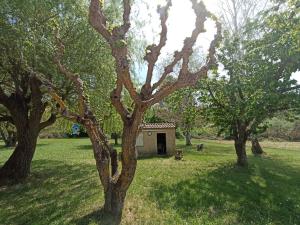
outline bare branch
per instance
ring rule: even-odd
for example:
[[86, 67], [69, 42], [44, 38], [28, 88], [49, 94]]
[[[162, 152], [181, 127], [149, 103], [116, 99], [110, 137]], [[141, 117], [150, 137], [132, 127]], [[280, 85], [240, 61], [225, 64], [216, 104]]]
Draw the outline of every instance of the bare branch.
[[[202, 2], [198, 3], [194, 0], [192, 0], [193, 6], [194, 11], [196, 15], [196, 24], [191, 37], [185, 39], [183, 49], [179, 52], [175, 52], [174, 58], [173, 62], [166, 67], [164, 72], [158, 82], [153, 85], [152, 90], [153, 91], [159, 87], [164, 81], [168, 74], [172, 72], [175, 65], [182, 59], [182, 65], [178, 77], [177, 81], [171, 84], [165, 86], [161, 88], [153, 95], [148, 103], [151, 105], [158, 102], [171, 93], [181, 88], [190, 86], [194, 86], [198, 80], [206, 77], [209, 69], [216, 65], [216, 60], [215, 56], [216, 50], [221, 39], [221, 25], [213, 14], [209, 13]], [[208, 51], [208, 55], [206, 60], [206, 64], [200, 68], [198, 72], [192, 73], [190, 72], [188, 66], [190, 57], [193, 51], [193, 47], [197, 40], [199, 34], [205, 32], [204, 25], [207, 18], [210, 18], [215, 21], [216, 25], [217, 31], [211, 43]]]
[[120, 26], [113, 29], [113, 35], [114, 41], [119, 40], [121, 40], [125, 38], [125, 36], [129, 29], [131, 25], [130, 22], [130, 17], [131, 9], [130, 0], [123, 0], [123, 24]]
[[[123, 5], [124, 9], [123, 16], [123, 25], [120, 26], [113, 29], [112, 34], [107, 34], [108, 31], [106, 27], [106, 20], [101, 9], [101, 7], [98, 0], [91, 0], [90, 7], [90, 22], [93, 27], [107, 40], [111, 47], [112, 51], [112, 55], [114, 56], [116, 63], [116, 70], [118, 78], [118, 82], [122, 83], [128, 91], [131, 97], [136, 104], [141, 104], [141, 99], [139, 95], [136, 90], [131, 78], [129, 65], [128, 52], [128, 48], [127, 44], [125, 40], [125, 36], [128, 31], [130, 27], [130, 13], [131, 11], [130, 0], [123, 0]], [[115, 102], [118, 106], [121, 109], [119, 102]], [[115, 96], [115, 92], [111, 95]]]
[[207, 18], [211, 15], [206, 9], [205, 5], [201, 2], [197, 3], [197, 1], [195, 0], [191, 0], [193, 9], [196, 15], [196, 20], [195, 27], [192, 33], [191, 37], [189, 37], [184, 40], [184, 44], [182, 49], [179, 53], [178, 51], [175, 52], [173, 61], [167, 66], [165, 68], [164, 72], [158, 82], [157, 82], [153, 85], [152, 90], [153, 91], [159, 87], [170, 73], [173, 72], [174, 66], [181, 60], [183, 61], [179, 76], [179, 80], [180, 79], [184, 76], [188, 76], [188, 69], [189, 59], [193, 52], [193, 47], [197, 40], [199, 35], [204, 32], [205, 32], [204, 25], [205, 22]]
[[169, 0], [166, 5], [167, 6], [161, 7], [159, 6], [157, 10], [160, 15], [161, 27], [160, 40], [158, 45], [153, 44], [153, 45], [148, 46], [146, 49], [146, 54], [144, 58], [148, 63], [148, 68], [146, 81], [145, 86], [150, 86], [153, 74], [154, 66], [157, 61], [160, 54], [161, 49], [166, 45], [167, 37], [167, 27], [166, 23], [168, 18], [168, 13], [169, 9], [172, 5], [172, 1], [170, 0]]
[[121, 80], [120, 77], [118, 77], [116, 83], [116, 89], [113, 90], [111, 94], [111, 100], [113, 105], [116, 109], [117, 111], [120, 115], [123, 121], [124, 121], [128, 118], [130, 113], [129, 112], [124, 106], [121, 100], [122, 87], [123, 85]]
[[111, 41], [111, 34], [107, 28], [107, 20], [102, 10], [103, 6], [101, 5], [99, 0], [91, 0], [90, 6], [89, 9], [89, 21], [90, 23], [94, 28], [96, 30], [110, 43]]

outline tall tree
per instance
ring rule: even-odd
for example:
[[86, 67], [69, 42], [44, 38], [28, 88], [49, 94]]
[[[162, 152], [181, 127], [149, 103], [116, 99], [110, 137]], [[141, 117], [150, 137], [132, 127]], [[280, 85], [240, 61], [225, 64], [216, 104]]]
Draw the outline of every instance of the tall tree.
[[[101, 70], [104, 75], [108, 78], [104, 87], [108, 87], [113, 79], [113, 71], [108, 70], [112, 61], [104, 46], [103, 41], [96, 37], [95, 32], [88, 26], [86, 13], [87, 7], [85, 1], [76, 1], [76, 3], [68, 0], [62, 1], [43, 1], [33, 0], [25, 2], [20, 0], [6, 1], [0, 2], [0, 21], [1, 25], [0, 40], [0, 77], [1, 81], [0, 86], [0, 102], [8, 111], [17, 131], [17, 145], [14, 151], [10, 157], [0, 170], [0, 183], [10, 180], [18, 181], [27, 177], [30, 172], [30, 166], [35, 151], [37, 139], [40, 131], [46, 127], [54, 123], [56, 116], [56, 107], [47, 96], [41, 86], [41, 81], [37, 78], [36, 73], [41, 72], [50, 80], [55, 83], [61, 96], [71, 102], [75, 93], [70, 87], [69, 82], [64, 81], [59, 74], [53, 61], [53, 57], [55, 45], [53, 32], [56, 26], [62, 27], [62, 34], [64, 35], [65, 43], [68, 48], [66, 52], [70, 60], [67, 64], [84, 75], [84, 80], [91, 80], [95, 74], [100, 71], [99, 65], [95, 66], [90, 60], [97, 61], [101, 58], [103, 62]], [[52, 112], [48, 119], [43, 120], [43, 115], [47, 108]], [[88, 43], [94, 49], [87, 51], [85, 47]]]
[[[137, 161], [136, 157], [135, 142], [139, 127], [146, 109], [180, 88], [191, 86], [195, 84], [197, 80], [206, 76], [208, 70], [214, 65], [215, 61], [214, 57], [215, 49], [220, 33], [220, 24], [217, 22], [218, 33], [212, 42], [210, 47], [206, 64], [195, 73], [191, 73], [188, 66], [190, 57], [193, 51], [192, 47], [196, 42], [199, 34], [205, 32], [204, 27], [204, 23], [207, 18], [216, 19], [206, 9], [202, 2], [192, 1], [193, 9], [196, 15], [196, 21], [195, 28], [190, 38], [186, 38], [182, 50], [174, 54], [174, 60], [165, 68], [164, 72], [160, 78], [156, 83], [152, 84], [153, 71], [161, 50], [166, 43], [167, 39], [167, 28], [166, 23], [168, 16], [168, 11], [172, 4], [170, 0], [165, 7], [159, 7], [158, 11], [160, 15], [162, 29], [160, 36], [160, 40], [158, 45], [154, 44], [147, 47], [146, 52], [145, 59], [148, 64], [147, 78], [139, 93], [135, 88], [130, 73], [130, 62], [128, 56], [128, 47], [126, 39], [126, 35], [130, 27], [130, 14], [131, 8], [129, 0], [123, 0], [123, 24], [109, 31], [107, 21], [102, 9], [103, 5], [96, 0], [92, 0], [90, 6], [90, 23], [106, 40], [112, 50], [112, 54], [116, 61], [116, 70], [117, 76], [116, 87], [111, 96], [112, 103], [121, 117], [123, 122], [122, 149], [122, 170], [115, 183], [103, 183], [106, 197], [105, 209], [113, 213], [117, 218], [121, 217], [125, 197], [128, 189], [133, 179], [135, 173]], [[174, 66], [182, 59], [182, 64], [181, 69], [176, 80], [162, 87], [159, 86], [173, 70]], [[133, 110], [129, 111], [122, 100], [122, 91], [124, 87], [127, 90], [133, 102]], [[104, 168], [99, 167], [100, 174], [105, 175], [103, 178], [109, 179], [110, 173], [103, 174]]]
[[220, 51], [219, 57], [219, 61], [223, 64], [227, 74], [223, 76], [217, 76], [208, 81], [205, 85], [206, 92], [203, 92], [201, 99], [206, 107], [207, 116], [219, 127], [230, 132], [234, 139], [238, 165], [243, 166], [247, 165], [246, 142], [251, 134], [255, 134], [266, 119], [274, 116], [277, 111], [284, 110], [288, 110], [296, 107], [300, 104], [299, 95], [300, 86], [296, 84], [296, 81], [291, 79], [291, 74], [299, 69], [299, 31], [299, 18], [295, 12], [299, 6], [291, 4], [282, 6], [281, 10], [277, 11], [278, 8], [273, 8], [265, 12], [262, 18], [249, 26], [243, 35], [248, 36], [242, 40], [238, 38], [234, 39], [230, 36], [226, 38]]
[[[220, 37], [220, 25], [212, 14], [207, 11], [203, 3], [192, 0], [193, 9], [196, 15], [196, 23], [193, 31], [191, 37], [185, 39], [183, 47], [180, 51], [175, 52], [173, 61], [167, 66], [160, 78], [156, 83], [152, 84], [153, 71], [161, 50], [165, 46], [167, 39], [167, 25], [168, 11], [172, 4], [169, 0], [166, 6], [157, 8], [161, 21], [161, 31], [159, 43], [147, 47], [146, 52], [145, 59], [148, 64], [148, 69], [146, 81], [139, 92], [135, 87], [130, 71], [130, 62], [128, 52], [128, 46], [126, 35], [130, 27], [130, 19], [131, 5], [129, 0], [123, 0], [123, 19], [121, 25], [110, 26], [103, 11], [104, 3], [97, 0], [92, 0], [90, 4], [90, 23], [101, 36], [106, 40], [112, 51], [112, 55], [115, 59], [115, 66], [117, 77], [115, 89], [111, 92], [111, 101], [121, 118], [123, 123], [121, 160], [122, 166], [121, 174], [118, 171], [118, 163], [116, 152], [109, 144], [93, 113], [88, 104], [82, 81], [79, 77], [67, 69], [61, 59], [63, 55], [63, 42], [59, 41], [60, 51], [56, 58], [58, 66], [67, 79], [72, 81], [77, 92], [80, 112], [77, 113], [67, 108], [66, 104], [54, 90], [51, 84], [44, 80], [43, 82], [48, 86], [50, 94], [60, 105], [60, 113], [71, 120], [74, 120], [84, 125], [90, 137], [93, 147], [97, 167], [101, 183], [104, 188], [105, 203], [104, 204], [104, 210], [114, 216], [117, 222], [120, 222], [125, 199], [127, 191], [134, 177], [137, 164], [137, 158], [135, 146], [135, 142], [144, 113], [150, 107], [178, 89], [195, 85], [198, 80], [206, 77], [209, 70], [215, 66], [215, 49]], [[217, 33], [214, 40], [211, 43], [205, 65], [195, 72], [190, 72], [188, 65], [190, 57], [193, 52], [193, 47], [199, 35], [205, 31], [204, 24], [208, 18], [216, 21]], [[161, 87], [160, 86], [173, 70], [174, 66], [178, 64], [181, 60], [182, 63], [180, 70], [175, 80]], [[131, 99], [131, 105], [125, 105], [124, 96], [124, 91], [127, 91]]]

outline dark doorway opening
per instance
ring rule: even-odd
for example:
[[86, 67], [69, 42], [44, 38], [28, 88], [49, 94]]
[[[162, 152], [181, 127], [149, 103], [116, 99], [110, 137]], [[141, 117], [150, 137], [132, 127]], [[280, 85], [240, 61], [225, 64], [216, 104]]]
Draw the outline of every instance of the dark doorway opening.
[[164, 133], [157, 133], [157, 153], [161, 155], [165, 155], [166, 153], [166, 134]]

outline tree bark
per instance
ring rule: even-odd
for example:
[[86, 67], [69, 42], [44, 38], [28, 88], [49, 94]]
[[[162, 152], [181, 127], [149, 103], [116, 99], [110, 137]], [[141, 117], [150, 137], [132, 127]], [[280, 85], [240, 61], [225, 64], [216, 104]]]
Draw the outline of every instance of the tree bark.
[[192, 145], [191, 140], [191, 136], [190, 132], [185, 132], [185, 138], [186, 146], [191, 146]]
[[237, 165], [243, 167], [247, 166], [248, 162], [247, 160], [246, 147], [247, 137], [248, 139], [247, 131], [247, 127], [246, 125], [239, 122], [238, 121], [236, 127], [234, 130], [234, 135], [235, 139], [234, 140], [235, 148], [237, 156]]
[[[111, 173], [111, 177], [107, 183], [103, 185], [104, 187], [104, 193], [105, 197], [104, 210], [113, 216], [115, 224], [119, 224], [121, 222], [122, 214], [123, 209], [127, 191], [129, 187], [133, 180], [135, 173], [137, 165], [137, 155], [135, 147], [136, 137], [138, 133], [138, 129], [142, 119], [143, 112], [140, 109], [135, 112], [133, 117], [124, 122], [124, 125], [122, 137], [122, 155], [121, 159], [122, 165], [122, 170], [120, 175], [118, 175], [117, 168], [117, 152], [113, 150], [110, 154]], [[102, 166], [102, 172], [99, 172], [102, 176], [100, 174], [100, 179], [103, 180], [103, 172], [104, 168]]]
[[51, 120], [41, 123], [43, 113], [45, 112], [46, 105], [42, 102], [43, 94], [40, 89], [41, 83], [36, 77], [30, 77], [27, 89], [30, 89], [30, 98], [27, 98], [24, 93], [13, 93], [7, 100], [4, 105], [9, 111], [13, 119], [13, 124], [15, 125], [17, 132], [17, 145], [14, 151], [10, 157], [0, 170], [0, 184], [4, 184], [11, 181], [15, 183], [25, 179], [30, 173], [30, 167], [35, 151], [37, 140], [40, 130], [54, 123], [56, 119], [51, 118]]
[[35, 151], [38, 134], [30, 129], [18, 129], [17, 132], [17, 139], [18, 143], [13, 153], [0, 170], [0, 184], [5, 183], [8, 181], [17, 182], [24, 179], [29, 175], [30, 171], [30, 167], [33, 157]]
[[247, 166], [247, 161], [246, 146], [246, 142], [239, 140], [235, 140], [235, 148], [237, 156], [237, 165], [239, 166], [243, 166], [241, 167]]
[[105, 212], [113, 216], [114, 220], [114, 224], [118, 224], [121, 222], [123, 207], [124, 209], [124, 204], [126, 195], [126, 191], [121, 191], [121, 188], [113, 184], [111, 184], [109, 189], [104, 193], [105, 197], [105, 202], [103, 207]]
[[251, 140], [252, 145], [251, 149], [253, 154], [256, 155], [262, 155], [264, 153], [260, 144], [257, 138], [255, 137], [254, 136]]
[[124, 124], [122, 139], [122, 155], [121, 159], [122, 165], [122, 170], [120, 175], [118, 171], [118, 152], [111, 147], [106, 139], [106, 137], [102, 131], [91, 112], [90, 122], [83, 124], [86, 128], [93, 146], [94, 156], [101, 183], [103, 187], [104, 191], [105, 202], [103, 208], [106, 213], [111, 215], [114, 219], [113, 224], [119, 224], [121, 220], [124, 203], [127, 191], [134, 177], [137, 164], [137, 156], [135, 148], [135, 143], [139, 125], [143, 114], [144, 113], [136, 112], [135, 119], [128, 119]]
[[141, 121], [141, 115], [137, 115], [134, 121], [124, 125], [123, 133], [122, 138], [122, 170], [119, 178], [116, 184], [110, 184], [109, 190], [106, 194], [104, 209], [113, 215], [117, 223], [120, 223], [124, 206], [124, 203], [127, 191], [134, 177], [137, 165], [137, 155], [135, 147], [136, 138], [138, 130], [138, 127]]

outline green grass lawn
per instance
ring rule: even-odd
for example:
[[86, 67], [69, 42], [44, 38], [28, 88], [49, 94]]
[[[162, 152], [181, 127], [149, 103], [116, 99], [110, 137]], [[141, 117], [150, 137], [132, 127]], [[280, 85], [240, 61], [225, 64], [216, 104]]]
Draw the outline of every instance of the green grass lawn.
[[[247, 224], [300, 224], [300, 145], [285, 149], [274, 148], [265, 148], [267, 155], [263, 157], [252, 157], [249, 151], [249, 168], [235, 168], [235, 156], [232, 143], [228, 142], [205, 141], [205, 150], [201, 153], [195, 151], [195, 147], [186, 148], [181, 141], [176, 146], [184, 150], [184, 160], [176, 162], [173, 158], [155, 158], [139, 160], [135, 179], [129, 190], [125, 207], [122, 224], [189, 224]], [[32, 173], [28, 180], [22, 184], [0, 188], [0, 224], [6, 225], [15, 224], [29, 225], [56, 224], [105, 224], [99, 210], [103, 203], [103, 194], [96, 170], [89, 139], [50, 139], [40, 140], [37, 149], [32, 166]], [[13, 150], [0, 148], [0, 166], [8, 158]]]

